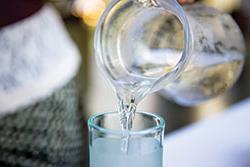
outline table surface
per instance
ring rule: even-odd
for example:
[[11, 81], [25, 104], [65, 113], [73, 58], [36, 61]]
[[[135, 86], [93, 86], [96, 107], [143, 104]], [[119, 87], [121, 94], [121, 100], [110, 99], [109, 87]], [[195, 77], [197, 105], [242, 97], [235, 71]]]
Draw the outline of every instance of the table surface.
[[217, 116], [207, 120], [196, 123], [176, 132], [166, 137], [164, 145], [164, 166], [169, 167], [250, 167], [250, 98], [235, 105]]

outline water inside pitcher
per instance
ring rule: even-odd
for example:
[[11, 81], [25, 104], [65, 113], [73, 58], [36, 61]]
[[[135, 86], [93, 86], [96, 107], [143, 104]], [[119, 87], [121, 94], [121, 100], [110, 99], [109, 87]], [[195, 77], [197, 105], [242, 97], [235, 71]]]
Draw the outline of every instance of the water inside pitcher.
[[[120, 98], [129, 98], [139, 101], [147, 94], [163, 89], [169, 97], [179, 104], [186, 105], [193, 105], [218, 95], [226, 91], [235, 83], [241, 72], [244, 61], [244, 53], [245, 51], [243, 39], [240, 29], [230, 15], [220, 11], [203, 5], [198, 3], [181, 7], [176, 0], [118, 0], [112, 1], [102, 16], [96, 31], [95, 46], [99, 66], [113, 86]], [[124, 97], [129, 94], [136, 97]]]

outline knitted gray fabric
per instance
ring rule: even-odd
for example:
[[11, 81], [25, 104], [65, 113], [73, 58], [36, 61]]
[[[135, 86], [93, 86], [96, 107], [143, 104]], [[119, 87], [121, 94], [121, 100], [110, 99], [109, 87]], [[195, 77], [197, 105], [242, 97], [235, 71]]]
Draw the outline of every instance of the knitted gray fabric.
[[0, 167], [8, 166], [9, 167], [15, 166], [30, 167], [83, 167], [83, 148], [82, 117], [79, 111], [79, 101], [76, 89], [76, 85], [74, 81], [71, 81], [65, 86], [46, 99], [26, 108], [9, 115], [0, 118]]

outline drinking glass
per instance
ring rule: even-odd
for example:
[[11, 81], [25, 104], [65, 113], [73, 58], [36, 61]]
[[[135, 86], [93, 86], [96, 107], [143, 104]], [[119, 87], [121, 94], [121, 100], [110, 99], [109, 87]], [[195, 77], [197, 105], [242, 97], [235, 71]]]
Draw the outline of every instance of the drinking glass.
[[[133, 128], [129, 131], [122, 130], [120, 122], [120, 117], [118, 112], [106, 112], [108, 113], [103, 113], [92, 116], [88, 121], [89, 133], [90, 166], [91, 167], [163, 167], [163, 142], [165, 123], [163, 119], [159, 116], [153, 114], [142, 112], [136, 112], [134, 118]], [[123, 148], [125, 145], [126, 149]]]

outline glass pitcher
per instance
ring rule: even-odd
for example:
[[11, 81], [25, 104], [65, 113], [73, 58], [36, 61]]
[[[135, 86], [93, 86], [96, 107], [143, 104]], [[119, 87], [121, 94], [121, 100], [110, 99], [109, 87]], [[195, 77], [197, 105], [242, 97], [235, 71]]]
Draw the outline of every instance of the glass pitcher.
[[96, 31], [95, 42], [95, 47], [97, 55], [97, 61], [100, 67], [115, 89], [119, 99], [129, 98], [122, 96], [129, 94], [124, 92], [130, 91], [129, 95], [136, 98], [130, 98], [139, 101], [147, 94], [163, 89], [169, 97], [179, 104], [186, 105], [193, 105], [216, 96], [228, 90], [236, 81], [241, 73], [244, 62], [244, 54], [245, 50], [243, 37], [239, 28], [230, 15], [218, 10], [197, 3], [181, 7], [176, 0], [114, 0], [109, 5], [100, 20]]

